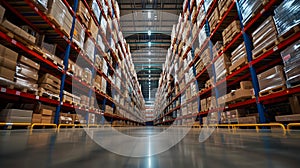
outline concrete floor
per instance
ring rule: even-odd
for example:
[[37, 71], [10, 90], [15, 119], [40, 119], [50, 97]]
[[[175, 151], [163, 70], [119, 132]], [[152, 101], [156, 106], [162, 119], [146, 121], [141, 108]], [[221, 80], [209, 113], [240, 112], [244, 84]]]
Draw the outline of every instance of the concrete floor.
[[[300, 160], [300, 132], [293, 132], [284, 136], [281, 132], [275, 133], [257, 133], [253, 130], [240, 130], [236, 133], [230, 133], [226, 130], [215, 131], [204, 143], [199, 143], [198, 139], [199, 135], [199, 129], [192, 129], [184, 139], [167, 151], [160, 154], [148, 157], [137, 158], [121, 156], [110, 152], [102, 148], [89, 138], [83, 129], [69, 129], [56, 132], [53, 130], [35, 130], [31, 133], [26, 130], [15, 130], [11, 131], [3, 130], [0, 131], [0, 167], [4, 168], [27, 167], [39, 167], [90, 168], [96, 167], [113, 168], [173, 168], [205, 168], [210, 167], [215, 168], [224, 167], [228, 167], [232, 168], [237, 167], [247, 167], [256, 168], [260, 167], [275, 168], [279, 167], [286, 168], [299, 168]], [[160, 128], [139, 128], [137, 129], [123, 129], [127, 134], [141, 136], [146, 132], [146, 135], [151, 135], [151, 132], [156, 133], [162, 131]]]

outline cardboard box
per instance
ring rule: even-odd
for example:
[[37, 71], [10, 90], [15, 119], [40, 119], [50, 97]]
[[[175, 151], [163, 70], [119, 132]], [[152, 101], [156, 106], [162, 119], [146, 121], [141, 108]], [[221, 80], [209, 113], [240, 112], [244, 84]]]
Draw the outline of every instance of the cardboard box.
[[15, 71], [9, 69], [4, 67], [0, 67], [0, 77], [2, 77], [11, 81], [15, 80], [14, 79]]
[[292, 114], [294, 115], [289, 115], [279, 116], [275, 116], [276, 121], [279, 122], [294, 121], [300, 121], [300, 114]]
[[15, 76], [17, 77], [15, 77], [15, 82], [18, 84], [25, 86], [32, 89], [37, 89], [38, 87], [38, 85], [32, 81], [24, 79], [20, 77]]
[[92, 37], [96, 40], [97, 40], [98, 30], [98, 28], [96, 24], [92, 18], [89, 22], [88, 27], [88, 28], [91, 33]]
[[41, 83], [46, 83], [46, 85], [48, 80], [46, 79], [50, 79], [55, 83], [59, 85], [61, 84], [61, 80], [56, 77], [52, 75], [47, 73], [48, 74], [45, 74], [41, 77], [39, 78], [38, 83], [43, 84]]
[[2, 24], [4, 27], [11, 31], [15, 34], [21, 37], [28, 42], [32, 44], [35, 44], [36, 38], [28, 33], [24, 30], [17, 26], [7, 20], [4, 20]]
[[13, 116], [10, 116], [6, 117], [0, 117], [0, 122], [13, 123], [31, 123], [32, 117], [21, 117]]
[[32, 117], [32, 121], [30, 122], [35, 123], [41, 123], [42, 119], [42, 114], [33, 114]]
[[52, 124], [53, 122], [52, 123], [52, 119], [53, 121], [52, 116], [42, 116], [41, 123], [48, 124]]
[[289, 101], [291, 108], [291, 109], [294, 115], [295, 114], [299, 114], [300, 112], [300, 95], [292, 95], [292, 97], [289, 97]]
[[7, 68], [14, 71], [16, 70], [16, 67], [17, 63], [16, 62], [4, 57], [0, 56], [0, 66]]
[[0, 116], [5, 117], [9, 116], [22, 117], [32, 117], [33, 110], [32, 112], [32, 110], [28, 110], [14, 109], [3, 109], [2, 111], [1, 109]]
[[52, 116], [53, 115], [53, 111], [48, 109], [41, 109], [40, 112], [41, 115], [46, 116]]
[[239, 117], [238, 119], [238, 123], [241, 124], [256, 124], [258, 120], [256, 116], [250, 116], [246, 117]]
[[17, 74], [23, 75], [33, 80], [37, 81], [38, 79], [38, 71], [35, 69], [30, 67], [23, 64], [18, 64], [16, 68], [16, 74], [19, 75]]
[[240, 84], [240, 88], [243, 89], [252, 89], [253, 88], [252, 83], [251, 81], [241, 81]]
[[0, 56], [7, 58], [15, 62], [16, 62], [18, 57], [18, 53], [17, 53], [14, 51], [0, 44]]
[[24, 56], [21, 56], [19, 60], [19, 62], [31, 67], [32, 68], [36, 69], [37, 70], [41, 69], [40, 68], [40, 64], [39, 64]]

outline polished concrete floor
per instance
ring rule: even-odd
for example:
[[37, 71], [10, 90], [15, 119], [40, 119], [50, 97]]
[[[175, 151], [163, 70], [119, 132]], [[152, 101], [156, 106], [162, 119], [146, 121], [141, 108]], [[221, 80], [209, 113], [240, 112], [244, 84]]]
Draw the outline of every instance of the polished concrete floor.
[[[145, 157], [127, 157], [115, 154], [101, 147], [92, 140], [83, 129], [69, 129], [56, 132], [53, 130], [35, 130], [31, 132], [24, 130], [14, 130], [10, 131], [4, 130], [0, 130], [0, 168], [30, 167], [40, 167], [89, 168], [97, 167], [110, 168], [178, 168], [205, 168], [210, 167], [215, 168], [228, 167], [232, 168], [236, 167], [240, 168], [247, 167], [256, 168], [260, 167], [275, 168], [279, 167], [286, 168], [299, 168], [300, 162], [300, 132], [294, 132], [284, 135], [280, 132], [272, 133], [268, 132], [262, 133], [257, 133], [252, 130], [239, 130], [235, 133], [231, 133], [226, 130], [215, 131], [205, 142], [199, 143], [199, 129], [190, 130], [186, 137], [176, 145], [161, 154]], [[134, 128], [130, 129], [124, 129], [120, 131], [131, 135], [142, 136], [147, 136], [161, 132], [161, 128]], [[104, 132], [108, 130], [103, 129], [99, 131]], [[104, 135], [109, 136], [109, 134]]]

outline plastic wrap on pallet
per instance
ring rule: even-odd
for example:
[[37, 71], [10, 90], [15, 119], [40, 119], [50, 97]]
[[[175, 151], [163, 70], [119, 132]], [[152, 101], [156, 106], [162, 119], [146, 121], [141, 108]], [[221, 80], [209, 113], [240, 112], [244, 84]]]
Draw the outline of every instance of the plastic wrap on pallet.
[[214, 0], [204, 0], [204, 5], [207, 12], [210, 7], [213, 1]]
[[260, 89], [261, 93], [262, 92], [273, 89], [274, 88], [281, 87], [285, 86], [285, 79], [283, 71], [283, 66], [278, 65], [258, 75], [257, 75], [259, 83]]
[[277, 28], [277, 30], [280, 36], [284, 34], [294, 27], [295, 26], [299, 25], [300, 21], [300, 14], [299, 16], [300, 10], [300, 1], [298, 0], [286, 0], [280, 4], [274, 11], [275, 15], [274, 16], [275, 23]]
[[84, 49], [86, 54], [91, 61], [94, 62], [94, 56], [95, 52], [94, 54], [95, 50], [95, 45], [92, 39], [90, 38], [88, 38], [85, 43], [84, 45]]
[[300, 57], [300, 40], [297, 41], [291, 45], [281, 52], [281, 56], [283, 61], [285, 65], [285, 66], [291, 64], [293, 64], [295, 58]]
[[243, 21], [242, 21], [244, 24], [248, 22], [256, 11], [260, 8], [261, 5], [262, 7], [263, 0], [250, 1], [248, 0], [240, 0], [239, 3], [243, 19]]
[[231, 63], [234, 64], [240, 59], [247, 56], [246, 53], [244, 42], [242, 43], [231, 53], [232, 57], [231, 58]]
[[201, 48], [203, 44], [207, 37], [206, 32], [205, 25], [200, 31], [199, 36], [198, 34], [199, 44], [200, 48]]
[[216, 61], [214, 65], [215, 65], [216, 79], [218, 80], [225, 76], [228, 72], [228, 68], [230, 65], [231, 64], [226, 54], [223, 54], [223, 55], [219, 57]]
[[73, 41], [80, 47], [78, 48], [83, 48], [85, 36], [85, 30], [84, 28], [78, 20], [76, 20], [75, 25], [74, 33], [73, 37]]

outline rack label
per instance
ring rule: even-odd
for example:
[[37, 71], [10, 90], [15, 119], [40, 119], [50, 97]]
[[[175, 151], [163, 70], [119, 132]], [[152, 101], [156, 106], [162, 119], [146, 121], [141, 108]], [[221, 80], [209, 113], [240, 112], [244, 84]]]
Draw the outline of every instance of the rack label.
[[12, 44], [16, 45], [17, 43], [17, 41], [13, 39], [11, 40]]
[[16, 91], [16, 95], [20, 96], [21, 92], [20, 91]]
[[6, 92], [6, 88], [1, 88], [1, 92], [5, 92], [4, 93]]
[[39, 96], [36, 96], [35, 99], [39, 100]]

